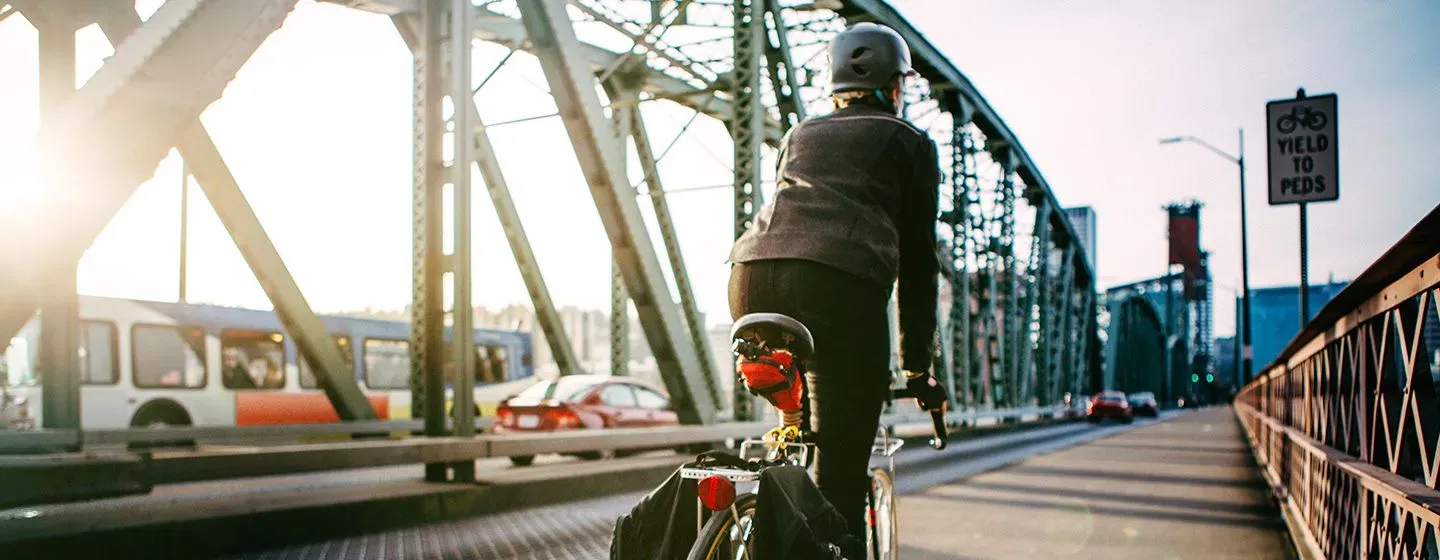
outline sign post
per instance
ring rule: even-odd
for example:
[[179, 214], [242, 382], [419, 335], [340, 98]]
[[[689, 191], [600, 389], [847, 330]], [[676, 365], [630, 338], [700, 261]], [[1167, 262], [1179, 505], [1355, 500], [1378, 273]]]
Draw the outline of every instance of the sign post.
[[1302, 88], [1297, 91], [1296, 98], [1270, 101], [1266, 106], [1269, 185], [1269, 205], [1299, 204], [1300, 226], [1300, 321], [1302, 329], [1309, 319], [1308, 280], [1308, 226], [1307, 203], [1333, 201], [1339, 199], [1337, 112], [1337, 97], [1334, 93], [1309, 97]]

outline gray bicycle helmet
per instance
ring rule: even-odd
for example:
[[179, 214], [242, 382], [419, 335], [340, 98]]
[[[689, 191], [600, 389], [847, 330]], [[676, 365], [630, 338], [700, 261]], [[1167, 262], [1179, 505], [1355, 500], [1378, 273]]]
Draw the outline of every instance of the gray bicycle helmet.
[[897, 74], [908, 75], [913, 73], [909, 48], [903, 38], [891, 28], [873, 23], [865, 22], [852, 26], [838, 34], [831, 42], [829, 51], [831, 60], [832, 93], [859, 90], [881, 90], [886, 88]]

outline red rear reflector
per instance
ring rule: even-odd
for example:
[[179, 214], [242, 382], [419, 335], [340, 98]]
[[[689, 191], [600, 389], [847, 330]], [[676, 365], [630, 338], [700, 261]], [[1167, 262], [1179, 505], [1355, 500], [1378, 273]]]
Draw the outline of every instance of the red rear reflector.
[[727, 509], [732, 505], [735, 499], [735, 487], [732, 481], [722, 476], [713, 475], [700, 480], [697, 486], [697, 492], [703, 504], [712, 511], [719, 511]]

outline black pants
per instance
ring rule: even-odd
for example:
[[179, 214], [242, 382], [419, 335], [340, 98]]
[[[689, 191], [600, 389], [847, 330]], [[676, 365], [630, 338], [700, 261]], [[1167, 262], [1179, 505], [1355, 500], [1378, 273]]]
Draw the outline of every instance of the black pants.
[[869, 458], [890, 381], [889, 362], [890, 346], [887, 313], [890, 288], [821, 264], [800, 260], [769, 260], [735, 264], [729, 282], [729, 305], [733, 319], [754, 312], [782, 313], [803, 322], [811, 332], [816, 346], [806, 379], [810, 397], [812, 430], [817, 433], [817, 479], [822, 494], [846, 517], [851, 533], [863, 539], [865, 527], [865, 498], [869, 485], [867, 475]]

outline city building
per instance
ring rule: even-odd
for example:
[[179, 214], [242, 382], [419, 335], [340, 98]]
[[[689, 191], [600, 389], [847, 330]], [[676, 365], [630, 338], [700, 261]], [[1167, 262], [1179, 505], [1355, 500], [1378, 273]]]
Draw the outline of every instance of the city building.
[[1096, 214], [1091, 206], [1068, 208], [1064, 210], [1072, 225], [1076, 230], [1081, 245], [1084, 249], [1087, 258], [1093, 269], [1097, 264], [1097, 252], [1096, 247], [1097, 237]]
[[[1302, 322], [1300, 317], [1299, 286], [1292, 285], [1251, 289], [1251, 299], [1253, 328], [1251, 332], [1253, 375], [1258, 373], [1279, 355], [1284, 348], [1301, 330]], [[1327, 283], [1311, 284], [1309, 288], [1309, 311], [1312, 318], [1347, 285], [1348, 281], [1332, 281]], [[1236, 298], [1237, 333], [1243, 333], [1243, 300]]]
[[1215, 366], [1215, 379], [1217, 383], [1239, 388], [1238, 378], [1236, 374], [1238, 370], [1238, 364], [1236, 350], [1236, 337], [1222, 337], [1215, 340], [1216, 361]]

